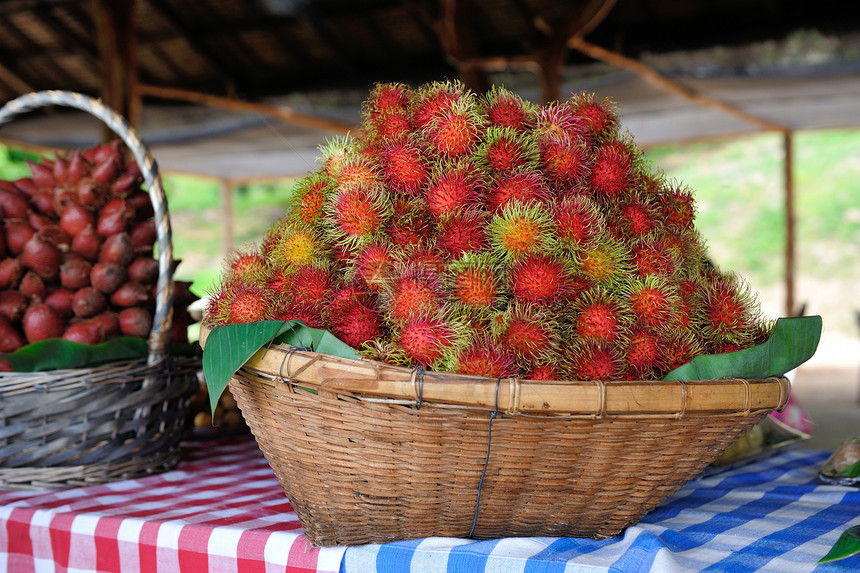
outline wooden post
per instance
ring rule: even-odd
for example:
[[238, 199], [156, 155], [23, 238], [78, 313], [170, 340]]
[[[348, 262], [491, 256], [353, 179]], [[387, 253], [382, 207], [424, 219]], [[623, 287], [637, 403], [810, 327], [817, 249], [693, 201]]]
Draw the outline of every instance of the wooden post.
[[223, 249], [225, 256], [229, 255], [235, 247], [233, 206], [233, 189], [229, 180], [225, 178], [221, 180], [220, 189], [221, 193], [222, 205]]
[[[101, 79], [100, 96], [104, 103], [127, 119], [131, 126], [139, 129], [141, 116], [141, 99], [137, 89], [138, 79], [137, 75], [135, 5], [135, 0], [91, 0], [91, 7], [100, 59], [100, 75]], [[108, 127], [104, 125], [102, 138], [106, 140], [114, 137]]]
[[795, 286], [794, 282], [795, 276], [795, 219], [793, 161], [793, 131], [786, 131], [783, 136], [784, 158], [784, 193], [786, 222], [785, 227], [786, 232], [785, 243], [785, 291], [786, 316], [794, 316], [799, 312], [795, 305]]

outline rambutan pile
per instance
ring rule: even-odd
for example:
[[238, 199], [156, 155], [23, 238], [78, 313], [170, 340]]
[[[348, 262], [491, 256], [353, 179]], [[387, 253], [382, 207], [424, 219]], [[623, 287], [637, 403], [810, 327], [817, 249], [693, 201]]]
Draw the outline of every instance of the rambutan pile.
[[[110, 143], [28, 163], [33, 176], [0, 183], [0, 353], [10, 353], [28, 344], [51, 338], [60, 338], [86, 344], [96, 344], [119, 336], [148, 337], [152, 328], [156, 285], [159, 275], [158, 261], [152, 256], [157, 234], [150, 197], [142, 187], [143, 177], [136, 162], [126, 162], [117, 139]], [[176, 281], [172, 341], [187, 342], [187, 327], [193, 321], [186, 308], [197, 298], [188, 289], [189, 283]]]
[[742, 349], [766, 341], [774, 322], [764, 318], [747, 284], [735, 274], [722, 272], [709, 263], [703, 239], [694, 227], [695, 207], [691, 190], [668, 179], [649, 165], [629, 134], [622, 131], [614, 103], [587, 93], [574, 94], [569, 100], [539, 107], [500, 87], [480, 97], [456, 82], [436, 82], [413, 89], [401, 84], [377, 84], [364, 105], [361, 132], [323, 147], [323, 166], [302, 180], [284, 218], [271, 228], [259, 247], [249, 247], [228, 259], [220, 285], [212, 292], [206, 314], [212, 325], [298, 318], [314, 328], [327, 329], [367, 357], [397, 364], [492, 377], [517, 376], [535, 379], [657, 379], [696, 356]]

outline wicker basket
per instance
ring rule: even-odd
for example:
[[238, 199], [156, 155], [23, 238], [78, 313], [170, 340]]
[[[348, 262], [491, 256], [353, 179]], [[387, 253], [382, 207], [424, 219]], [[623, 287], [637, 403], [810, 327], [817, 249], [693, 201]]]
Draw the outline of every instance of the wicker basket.
[[[347, 360], [281, 345], [258, 351], [230, 381], [229, 388], [302, 523], [307, 537], [317, 546], [365, 544], [431, 536], [490, 538], [513, 536], [568, 536], [602, 538], [618, 535], [699, 473], [725, 449], [771, 411], [785, 406], [790, 389], [787, 379], [648, 382], [557, 382], [481, 378], [406, 369], [368, 360]], [[200, 340], [204, 346], [208, 331], [204, 325]]]
[[198, 386], [199, 359], [169, 356], [167, 349], [171, 334], [173, 295], [173, 258], [170, 223], [166, 201], [155, 161], [136, 133], [123, 118], [97, 100], [71, 92], [49, 91], [28, 94], [8, 102], [0, 111], [0, 126], [19, 114], [50, 105], [59, 105], [80, 109], [98, 118], [123, 140], [133, 154], [143, 174], [154, 209], [157, 232], [159, 271], [154, 319], [145, 359], [119, 361], [96, 367], [60, 370], [38, 373], [0, 373], [0, 489], [28, 489], [86, 485], [136, 477], [169, 469], [179, 462], [179, 444], [189, 425], [189, 399]]

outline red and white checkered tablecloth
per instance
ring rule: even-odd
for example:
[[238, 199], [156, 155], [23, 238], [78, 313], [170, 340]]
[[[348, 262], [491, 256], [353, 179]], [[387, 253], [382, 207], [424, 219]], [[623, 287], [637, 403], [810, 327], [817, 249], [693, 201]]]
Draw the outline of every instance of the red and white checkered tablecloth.
[[0, 571], [19, 573], [50, 571], [145, 573], [154, 571], [327, 573], [339, 571], [344, 548], [315, 548], [304, 538], [299, 520], [253, 438], [245, 437], [227, 441], [190, 443], [185, 460], [177, 470], [140, 479], [88, 487], [36, 492], [0, 492]]

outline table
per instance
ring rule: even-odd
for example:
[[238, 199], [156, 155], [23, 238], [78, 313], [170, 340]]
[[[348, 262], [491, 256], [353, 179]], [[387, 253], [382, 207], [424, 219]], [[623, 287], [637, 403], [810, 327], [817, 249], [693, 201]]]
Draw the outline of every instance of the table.
[[248, 436], [228, 440], [187, 442], [185, 460], [174, 472], [98, 486], [48, 491], [0, 492], [0, 571], [151, 572], [338, 572], [517, 572], [740, 571], [819, 572], [860, 570], [860, 556], [815, 567], [845, 528], [860, 523], [860, 489], [819, 485], [814, 478], [828, 452], [795, 449], [756, 463], [692, 482], [618, 538], [599, 540], [564, 538], [528, 538], [481, 541], [437, 538], [343, 548], [314, 548], [304, 539], [299, 521], [253, 439]]

